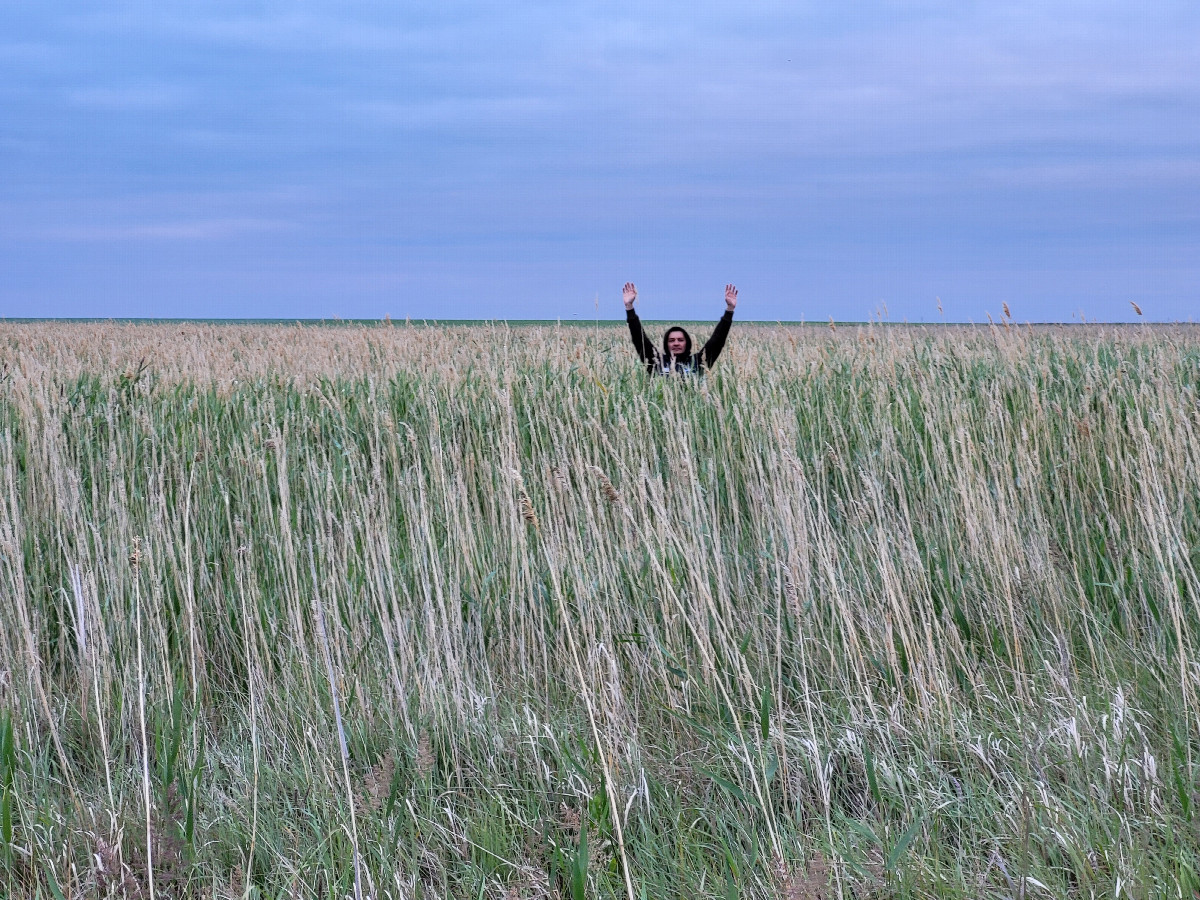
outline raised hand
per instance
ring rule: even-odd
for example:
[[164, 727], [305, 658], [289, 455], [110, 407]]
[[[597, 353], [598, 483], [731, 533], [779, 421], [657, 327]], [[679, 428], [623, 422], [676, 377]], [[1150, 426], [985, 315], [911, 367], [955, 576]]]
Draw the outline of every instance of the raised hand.
[[736, 308], [738, 292], [736, 286], [732, 284], [726, 284], [725, 297], [727, 311], [732, 311]]
[[637, 290], [635, 285], [631, 282], [626, 282], [623, 289], [623, 300], [625, 308], [628, 310], [632, 309], [637, 297]]

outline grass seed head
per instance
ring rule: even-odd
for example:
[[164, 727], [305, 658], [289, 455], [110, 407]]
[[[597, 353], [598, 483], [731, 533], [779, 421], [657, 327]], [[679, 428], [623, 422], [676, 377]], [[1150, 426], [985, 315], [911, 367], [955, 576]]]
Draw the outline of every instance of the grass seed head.
[[552, 483], [562, 492], [568, 491], [570, 486], [565, 467], [561, 466], [552, 466], [550, 469], [550, 475]]
[[382, 811], [390, 795], [396, 768], [394, 751], [389, 750], [383, 756], [365, 775], [356, 798], [356, 808], [360, 813], [368, 811]]
[[581, 832], [582, 820], [581, 815], [579, 810], [564, 803], [560, 804], [558, 825], [570, 839], [577, 840]]
[[422, 731], [418, 739], [415, 760], [416, 772], [423, 778], [427, 778], [432, 774], [435, 763], [435, 759], [428, 731]]
[[102, 836], [93, 834], [92, 860], [95, 865], [98, 891], [101, 896], [112, 896], [135, 897], [140, 896], [140, 887], [134, 880], [128, 866], [122, 864], [117, 848]]
[[806, 871], [802, 872], [791, 868], [783, 859], [777, 859], [773, 867], [780, 900], [826, 900], [833, 895], [829, 890], [829, 869], [828, 862], [823, 854], [818, 851], [810, 860]]
[[602, 492], [609, 503], [616, 504], [620, 501], [620, 494], [605, 473], [599, 467], [593, 466], [589, 466], [590, 471], [594, 473], [600, 486]]
[[527, 493], [521, 489], [519, 497], [519, 505], [521, 514], [525, 521], [536, 529], [540, 527], [538, 519], [531, 500]]
[[798, 593], [792, 576], [789, 568], [785, 566], [782, 572], [782, 582], [784, 593], [788, 608], [795, 619], [799, 621], [801, 612], [798, 597]]

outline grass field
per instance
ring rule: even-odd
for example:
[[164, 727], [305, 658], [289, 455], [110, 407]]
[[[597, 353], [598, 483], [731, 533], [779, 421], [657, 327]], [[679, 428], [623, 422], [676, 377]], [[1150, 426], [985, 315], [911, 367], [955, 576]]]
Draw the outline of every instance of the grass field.
[[0, 895], [19, 897], [585, 898], [1195, 897], [1200, 889], [1200, 328], [984, 328], [737, 326], [713, 375], [697, 383], [645, 379], [622, 327], [160, 325], [0, 323]]

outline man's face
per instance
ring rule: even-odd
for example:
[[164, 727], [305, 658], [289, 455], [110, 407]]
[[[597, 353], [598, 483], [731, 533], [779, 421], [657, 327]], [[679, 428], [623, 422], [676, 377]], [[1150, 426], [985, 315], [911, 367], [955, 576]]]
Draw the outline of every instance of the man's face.
[[679, 357], [684, 354], [686, 346], [686, 339], [682, 331], [671, 331], [667, 337], [667, 348], [671, 356], [675, 357]]

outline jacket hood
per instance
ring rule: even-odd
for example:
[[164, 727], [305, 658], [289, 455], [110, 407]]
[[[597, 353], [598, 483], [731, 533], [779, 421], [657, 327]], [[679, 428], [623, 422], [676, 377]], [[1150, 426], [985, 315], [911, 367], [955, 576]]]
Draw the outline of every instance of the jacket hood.
[[683, 334], [685, 341], [684, 353], [678, 358], [685, 359], [689, 358], [692, 354], [692, 339], [688, 331], [680, 326], [673, 326], [664, 333], [663, 340], [663, 359], [670, 359], [671, 355], [667, 346], [667, 337], [674, 332], [680, 332]]

